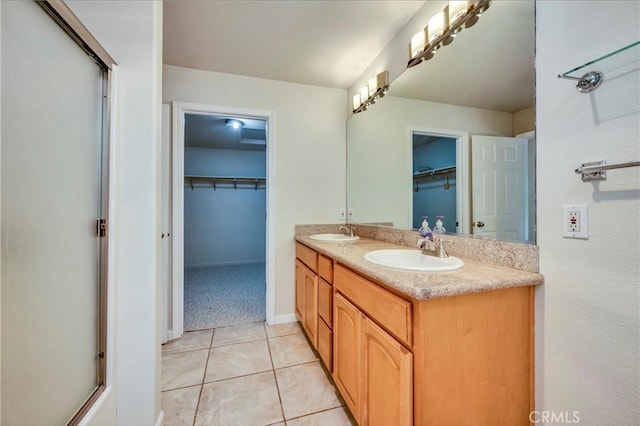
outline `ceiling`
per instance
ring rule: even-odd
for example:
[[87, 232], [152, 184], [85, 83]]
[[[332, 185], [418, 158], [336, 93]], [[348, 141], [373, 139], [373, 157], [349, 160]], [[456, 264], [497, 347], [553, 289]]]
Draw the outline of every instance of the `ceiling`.
[[[349, 89], [393, 37], [423, 5], [425, 1], [317, 0], [278, 1], [226, 0], [206, 1], [164, 0], [163, 63], [172, 65], [326, 87]], [[406, 71], [391, 83], [390, 95], [509, 112], [519, 111], [534, 104], [534, 0], [495, 1], [474, 27], [460, 32], [453, 44], [439, 50], [433, 59]], [[237, 137], [219, 123], [209, 130], [209, 141], [212, 129], [221, 134], [220, 147], [230, 147], [230, 137]], [[189, 146], [207, 146], [203, 129]]]
[[164, 0], [163, 5], [163, 64], [320, 86], [349, 89], [393, 37], [424, 3], [424, 1], [316, 0], [281, 1], [219, 0], [214, 1]]
[[[195, 114], [185, 114], [185, 146], [190, 147], [224, 149], [252, 151], [266, 151], [266, 121], [262, 120], [233, 116], [226, 116]], [[226, 125], [226, 120], [232, 118], [240, 121], [245, 124], [239, 130]]]

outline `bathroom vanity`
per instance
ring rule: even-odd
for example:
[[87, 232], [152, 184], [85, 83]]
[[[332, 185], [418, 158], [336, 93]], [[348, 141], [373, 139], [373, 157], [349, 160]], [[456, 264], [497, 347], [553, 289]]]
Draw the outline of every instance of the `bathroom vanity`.
[[533, 332], [534, 328], [533, 288], [544, 280], [540, 274], [464, 258], [465, 266], [456, 271], [435, 273], [402, 271], [372, 264], [364, 260], [364, 254], [372, 250], [402, 248], [396, 244], [365, 238], [349, 243], [318, 242], [300, 234], [296, 239], [296, 315], [359, 425], [499, 425], [528, 424], [534, 396]]

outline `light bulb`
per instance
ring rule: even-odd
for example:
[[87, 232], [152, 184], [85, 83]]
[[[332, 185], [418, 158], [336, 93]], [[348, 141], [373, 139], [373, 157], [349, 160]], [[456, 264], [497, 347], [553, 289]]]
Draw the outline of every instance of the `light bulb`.
[[412, 37], [410, 45], [411, 58], [414, 58], [422, 53], [426, 44], [426, 35], [424, 30], [417, 33]]
[[368, 96], [370, 97], [374, 95], [377, 91], [378, 87], [377, 85], [377, 81], [376, 77], [374, 77], [370, 79], [368, 83]]
[[454, 22], [462, 17], [466, 14], [468, 7], [468, 1], [449, 1], [449, 25], [453, 24]]
[[359, 108], [361, 104], [360, 98], [360, 94], [358, 93], [353, 96], [353, 110], [355, 110]]
[[428, 25], [428, 40], [430, 44], [434, 39], [439, 37], [443, 34], [445, 25], [445, 15], [443, 10], [435, 15], [429, 20]]
[[369, 95], [368, 86], [364, 86], [360, 89], [360, 93], [361, 103], [364, 104], [367, 102]]

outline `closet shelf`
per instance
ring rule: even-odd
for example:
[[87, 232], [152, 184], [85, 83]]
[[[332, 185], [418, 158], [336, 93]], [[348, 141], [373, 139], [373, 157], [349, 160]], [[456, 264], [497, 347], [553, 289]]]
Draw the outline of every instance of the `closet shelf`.
[[184, 180], [186, 186], [190, 186], [192, 190], [196, 187], [209, 187], [215, 190], [221, 185], [226, 188], [231, 187], [235, 189], [242, 188], [252, 188], [255, 190], [266, 188], [266, 178], [254, 177], [235, 177], [213, 176], [197, 176], [185, 175]]
[[445, 167], [441, 168], [418, 172], [413, 173], [413, 179], [416, 180], [427, 177], [430, 177], [435, 175], [448, 174], [456, 171], [456, 166], [448, 166], [450, 167]]
[[558, 78], [568, 79], [577, 81], [577, 90], [582, 93], [588, 93], [594, 90], [602, 84], [605, 78], [611, 79], [629, 72], [640, 69], [640, 40], [629, 45], [567, 71], [558, 75]]

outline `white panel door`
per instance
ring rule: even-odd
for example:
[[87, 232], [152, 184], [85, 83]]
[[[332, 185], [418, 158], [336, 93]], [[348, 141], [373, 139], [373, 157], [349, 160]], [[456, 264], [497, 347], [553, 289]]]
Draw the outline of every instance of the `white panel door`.
[[98, 319], [100, 259], [100, 242], [96, 232], [96, 220], [100, 217], [103, 101], [103, 72], [93, 61], [35, 1], [1, 1], [2, 75], [1, 109], [2, 113], [1, 203], [2, 343], [2, 425], [37, 425], [66, 424], [98, 386]]
[[473, 234], [480, 235], [506, 240], [521, 241], [527, 240], [527, 181], [528, 171], [527, 140], [519, 138], [486, 136], [472, 136], [472, 178]]

